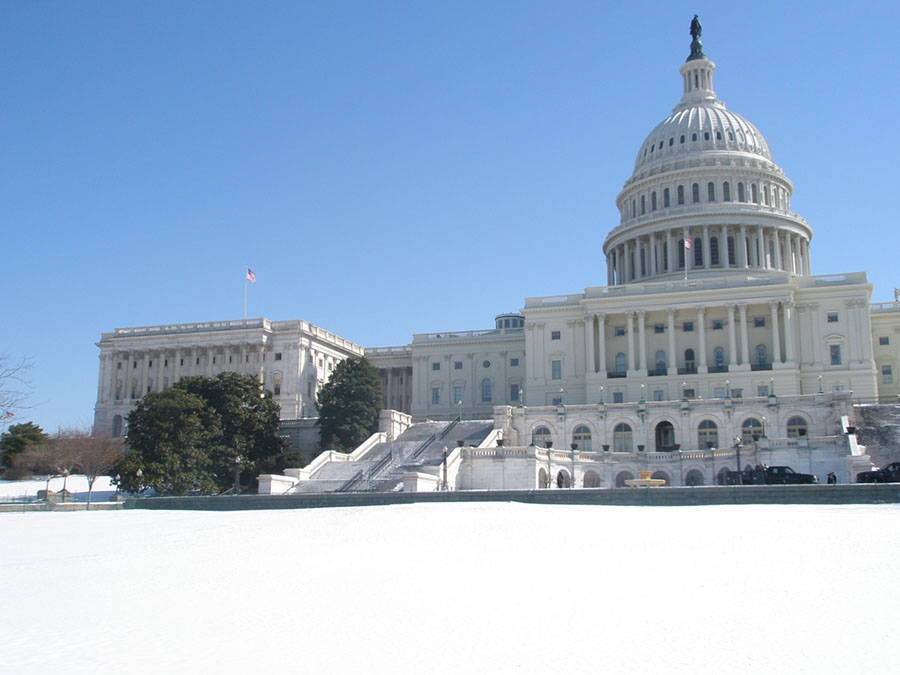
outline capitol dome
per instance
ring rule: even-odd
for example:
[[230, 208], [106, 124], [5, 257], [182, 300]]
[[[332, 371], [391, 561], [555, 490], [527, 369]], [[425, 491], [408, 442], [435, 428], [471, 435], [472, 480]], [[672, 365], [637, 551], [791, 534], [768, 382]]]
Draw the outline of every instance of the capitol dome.
[[608, 285], [662, 280], [666, 277], [684, 276], [686, 271], [702, 276], [746, 273], [748, 269], [787, 272], [793, 275], [809, 275], [809, 244], [813, 232], [804, 219], [790, 210], [792, 183], [774, 161], [767, 141], [755, 126], [739, 114], [729, 111], [713, 90], [714, 63], [703, 54], [698, 33], [691, 45], [691, 54], [680, 68], [684, 95], [671, 114], [650, 132], [638, 150], [633, 173], [616, 199], [621, 221], [608, 235], [604, 244], [608, 270]]

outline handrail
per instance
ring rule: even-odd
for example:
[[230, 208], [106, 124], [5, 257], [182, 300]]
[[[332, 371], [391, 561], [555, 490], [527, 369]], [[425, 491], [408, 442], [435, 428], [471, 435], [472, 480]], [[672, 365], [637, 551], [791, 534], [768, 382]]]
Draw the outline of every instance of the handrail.
[[352, 477], [349, 480], [336, 490], [336, 492], [343, 492], [348, 491], [361, 479], [363, 474], [363, 470], [361, 469]]

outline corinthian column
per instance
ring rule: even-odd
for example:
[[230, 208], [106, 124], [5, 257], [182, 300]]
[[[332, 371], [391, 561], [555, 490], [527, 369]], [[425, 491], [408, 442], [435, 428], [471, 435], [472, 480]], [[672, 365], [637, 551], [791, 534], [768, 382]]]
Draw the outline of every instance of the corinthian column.
[[749, 335], [747, 321], [747, 304], [743, 303], [738, 305], [740, 315], [742, 344], [742, 364], [745, 365], [749, 364], [750, 360], [749, 351]]
[[635, 370], [634, 338], [633, 333], [633, 327], [634, 311], [626, 313], [626, 335], [627, 347], [628, 369], [630, 372]]
[[645, 320], [646, 312], [642, 310], [637, 312], [638, 320], [639, 354], [639, 368], [642, 372], [647, 369], [646, 340], [645, 337]]
[[773, 346], [773, 363], [782, 363], [781, 354], [780, 335], [778, 317], [778, 301], [770, 301], [771, 323]]
[[705, 326], [705, 307], [701, 306], [696, 307], [697, 312], [699, 335], [699, 354], [698, 373], [704, 373], [708, 372]]

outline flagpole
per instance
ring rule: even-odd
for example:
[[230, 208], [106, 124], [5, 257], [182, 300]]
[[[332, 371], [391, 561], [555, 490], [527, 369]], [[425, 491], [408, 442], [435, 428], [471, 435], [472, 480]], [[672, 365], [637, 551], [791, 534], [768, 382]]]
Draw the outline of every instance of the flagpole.
[[243, 319], [246, 320], [247, 293], [247, 284], [248, 280], [247, 275], [246, 269], [245, 267], [244, 278], [244, 292], [243, 315]]

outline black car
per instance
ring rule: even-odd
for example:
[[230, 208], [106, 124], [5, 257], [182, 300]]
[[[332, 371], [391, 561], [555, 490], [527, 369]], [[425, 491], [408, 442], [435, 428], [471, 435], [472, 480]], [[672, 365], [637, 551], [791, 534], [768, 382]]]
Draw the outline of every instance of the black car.
[[875, 470], [857, 473], [856, 482], [861, 483], [887, 483], [900, 482], [900, 462], [895, 462]]

